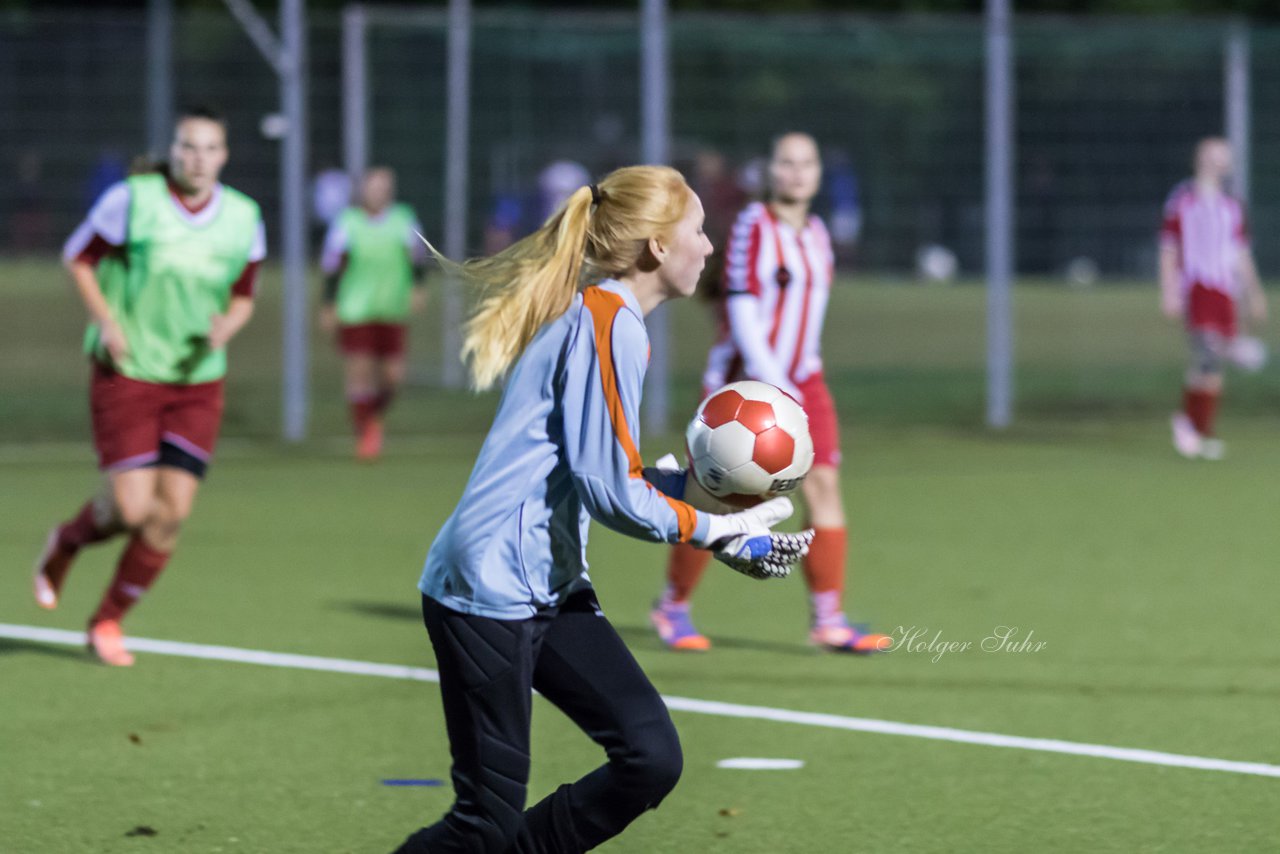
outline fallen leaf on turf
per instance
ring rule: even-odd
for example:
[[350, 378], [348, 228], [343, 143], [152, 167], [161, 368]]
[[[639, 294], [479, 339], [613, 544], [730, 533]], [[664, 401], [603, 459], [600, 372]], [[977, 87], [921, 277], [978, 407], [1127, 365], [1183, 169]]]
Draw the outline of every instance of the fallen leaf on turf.
[[158, 835], [158, 831], [153, 827], [145, 825], [140, 825], [135, 827], [131, 830], [125, 833], [125, 837], [149, 837]]

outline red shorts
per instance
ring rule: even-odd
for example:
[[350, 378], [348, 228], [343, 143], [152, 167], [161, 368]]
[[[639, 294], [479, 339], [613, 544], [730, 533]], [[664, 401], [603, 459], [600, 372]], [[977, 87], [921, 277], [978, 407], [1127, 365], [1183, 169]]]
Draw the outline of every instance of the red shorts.
[[[797, 387], [803, 397], [802, 407], [806, 413], [814, 449], [814, 465], [840, 466], [841, 458], [839, 425], [833, 399], [821, 373], [809, 377]], [[709, 396], [715, 389], [703, 388], [703, 397]], [[740, 375], [732, 378], [730, 382], [747, 378]]]
[[150, 383], [124, 377], [108, 367], [94, 363], [90, 386], [90, 403], [94, 443], [102, 470], [112, 472], [164, 463], [164, 451], [194, 459], [200, 474], [212, 455], [218, 434], [223, 410], [223, 381], [188, 385]]
[[1235, 337], [1237, 333], [1235, 302], [1232, 296], [1225, 292], [1196, 283], [1190, 290], [1187, 297], [1186, 316], [1187, 328], [1193, 331], [1211, 331], [1216, 332], [1229, 339]]
[[366, 323], [364, 324], [342, 325], [339, 330], [339, 348], [342, 353], [348, 355], [362, 354], [383, 358], [391, 358], [403, 356], [406, 349], [406, 325], [396, 323]]
[[810, 432], [814, 447], [814, 465], [839, 466], [841, 459], [839, 424], [833, 399], [822, 375], [816, 374], [798, 385], [798, 389], [803, 396], [802, 406], [808, 417]]

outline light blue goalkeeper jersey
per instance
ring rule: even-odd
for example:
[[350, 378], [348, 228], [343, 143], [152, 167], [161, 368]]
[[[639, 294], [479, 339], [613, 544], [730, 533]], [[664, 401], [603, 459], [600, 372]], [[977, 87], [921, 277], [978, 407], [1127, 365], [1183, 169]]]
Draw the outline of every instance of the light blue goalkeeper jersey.
[[590, 586], [586, 553], [590, 519], [637, 538], [659, 542], [703, 542], [709, 520], [689, 505], [658, 490], [644, 479], [638, 447], [639, 406], [650, 346], [639, 304], [629, 288], [614, 280], [580, 291], [567, 312], [540, 330], [517, 362], [507, 382], [496, 416], [456, 509], [441, 528], [427, 556], [418, 589], [453, 610], [498, 619], [523, 619]]

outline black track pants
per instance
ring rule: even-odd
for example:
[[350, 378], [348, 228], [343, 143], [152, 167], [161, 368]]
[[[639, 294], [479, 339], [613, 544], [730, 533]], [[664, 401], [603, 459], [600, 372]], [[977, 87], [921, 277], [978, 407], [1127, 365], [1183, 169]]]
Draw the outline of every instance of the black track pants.
[[[592, 591], [584, 591], [569, 598], [563, 605], [522, 621], [506, 621], [461, 614], [423, 596], [424, 620], [437, 657], [440, 686], [451, 749], [455, 804], [439, 822], [410, 836], [396, 854], [463, 852], [542, 854], [586, 851], [617, 835], [644, 810], [655, 807], [676, 784], [683, 764], [677, 734], [659, 695], [601, 611]], [[526, 788], [530, 767], [531, 686], [559, 708], [605, 750], [608, 762], [574, 783], [564, 785], [525, 811]]]

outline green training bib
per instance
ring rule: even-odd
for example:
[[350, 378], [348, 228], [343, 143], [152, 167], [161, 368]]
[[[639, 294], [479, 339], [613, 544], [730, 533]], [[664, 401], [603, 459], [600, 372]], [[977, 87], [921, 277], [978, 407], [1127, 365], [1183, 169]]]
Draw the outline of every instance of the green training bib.
[[412, 259], [407, 241], [416, 220], [414, 213], [408, 205], [396, 204], [387, 209], [382, 215], [372, 219], [364, 209], [348, 208], [340, 214], [339, 225], [347, 234], [347, 263], [339, 282], [337, 297], [337, 315], [340, 322], [349, 325], [376, 322], [402, 323], [408, 318], [413, 280]]
[[[98, 267], [98, 277], [104, 295], [128, 342], [129, 354], [114, 367], [125, 376], [142, 381], [172, 384], [195, 384], [221, 379], [226, 373], [226, 349], [213, 350], [208, 343], [211, 316], [227, 311], [231, 288], [247, 265], [261, 217], [258, 205], [244, 194], [224, 186], [218, 211], [210, 223], [194, 225], [180, 211], [162, 174], [129, 177], [130, 203], [127, 238], [122, 258], [105, 259]], [[97, 361], [111, 363], [96, 323], [86, 333], [85, 348]]]

